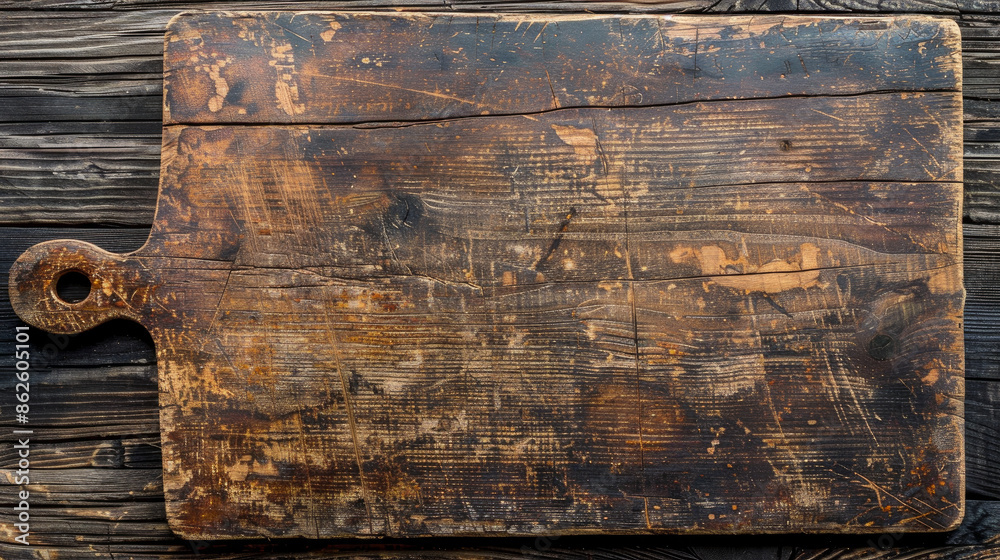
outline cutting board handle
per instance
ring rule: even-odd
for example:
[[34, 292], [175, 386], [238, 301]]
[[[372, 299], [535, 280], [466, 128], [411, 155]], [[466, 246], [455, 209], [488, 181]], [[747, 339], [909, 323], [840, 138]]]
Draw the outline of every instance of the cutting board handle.
[[[87, 330], [111, 319], [124, 318], [143, 323], [149, 306], [151, 289], [148, 274], [140, 259], [108, 252], [92, 244], [75, 240], [55, 240], [37, 244], [25, 251], [10, 268], [9, 295], [15, 313], [30, 325], [55, 333], [74, 334]], [[79, 301], [69, 301], [60, 296], [58, 285], [61, 278], [68, 273], [81, 274], [91, 283], [89, 293]]]

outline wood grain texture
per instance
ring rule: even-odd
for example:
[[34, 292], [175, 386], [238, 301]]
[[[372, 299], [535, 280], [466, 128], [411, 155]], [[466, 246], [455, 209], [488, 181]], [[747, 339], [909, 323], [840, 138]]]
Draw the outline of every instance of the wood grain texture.
[[184, 16], [173, 24], [166, 43], [167, 88], [164, 93], [164, 123], [350, 123], [371, 121], [428, 120], [477, 115], [525, 114], [574, 107], [654, 106], [694, 101], [802, 95], [848, 95], [881, 91], [940, 91], [958, 88], [960, 61], [957, 29], [925, 18], [796, 20], [780, 16], [733, 17], [713, 23], [681, 17], [498, 16], [456, 17], [450, 14], [398, 15], [347, 13], [320, 19], [288, 13], [264, 17], [215, 14]]
[[444, 3], [432, 0], [362, 0], [325, 2], [320, 0], [255, 2], [250, 7], [244, 2], [228, 0], [29, 0], [20, 3], [15, 0], [1, 0], [0, 7], [11, 11], [27, 9], [61, 11], [84, 11], [144, 9], [153, 10], [165, 8], [215, 10], [253, 9], [262, 10], [339, 10], [384, 8], [416, 10], [464, 10], [470, 12], [490, 11], [555, 12], [706, 12], [710, 13], [781, 12], [823, 12], [834, 13], [853, 12], [889, 14], [903, 12], [969, 16], [979, 14], [995, 14], [1000, 8], [1000, 3], [995, 0], [963, 0], [950, 2], [941, 0], [889, 0], [679, 0], [642, 1], [500, 0], [451, 0]]
[[[107, 93], [145, 87], [159, 96], [161, 73], [129, 69], [136, 55], [159, 61], [160, 38], [141, 34], [151, 20], [160, 23], [159, 34], [169, 17], [185, 7], [235, 9], [239, 4], [214, 2], [162, 3], [115, 2], [11, 2], [0, 14], [1, 23], [20, 13], [19, 27], [34, 29], [40, 51], [18, 67], [26, 73], [0, 71], [0, 93], [16, 80], [17, 96], [40, 96], [34, 104], [39, 115], [50, 110], [54, 122], [17, 123], [17, 116], [0, 103], [0, 113], [17, 131], [0, 125], [0, 143], [12, 136], [55, 135], [62, 141], [60, 146], [25, 147], [20, 154], [22, 170], [33, 163], [32, 175], [16, 173], [0, 163], [0, 220], [5, 226], [6, 243], [0, 244], [4, 271], [25, 246], [48, 239], [67, 238], [88, 239], [106, 249], [122, 252], [139, 247], [147, 234], [139, 229], [75, 228], [73, 224], [126, 224], [149, 228], [157, 189], [160, 106], [155, 100], [139, 116], [143, 121], [122, 121], [137, 113], [120, 110], [127, 97]], [[989, 445], [967, 449], [970, 476], [978, 487], [968, 502], [964, 525], [945, 542], [909, 534], [900, 539], [884, 536], [885, 549], [864, 548], [869, 537], [790, 540], [787, 536], [759, 539], [713, 537], [704, 547], [697, 539], [651, 537], [564, 538], [541, 544], [545, 552], [536, 551], [533, 538], [496, 541], [434, 539], [404, 551], [396, 544], [337, 544], [340, 553], [328, 552], [318, 557], [499, 557], [501, 548], [516, 558], [741, 558], [992, 558], [996, 551], [985, 549], [995, 539], [997, 502], [976, 500], [975, 495], [998, 494], [997, 476], [971, 472], [996, 464]], [[148, 514], [163, 530], [154, 530], [94, 513], [86, 544], [65, 537], [83, 532], [82, 526], [61, 522], [34, 525], [32, 547], [0, 543], [0, 556], [7, 558], [215, 558], [291, 558], [309, 554], [303, 543], [275, 545], [186, 543], [170, 536], [160, 506], [160, 512]], [[998, 270], [995, 229], [966, 222], [965, 227], [967, 374], [972, 378], [995, 378], [995, 364], [984, 370], [979, 365], [993, 363], [998, 351], [992, 298], [996, 291], [994, 271]], [[906, 3], [906, 11], [953, 13], [962, 31], [965, 74], [970, 75], [970, 64], [979, 66], [979, 82], [965, 85], [963, 92], [966, 121], [978, 128], [978, 149], [990, 149], [991, 138], [984, 133], [997, 126], [996, 87], [988, 63], [996, 58], [997, 18], [982, 14], [983, 3], [960, 1], [952, 4]], [[74, 346], [58, 355], [79, 371], [91, 371], [87, 382], [63, 378], [66, 389], [46, 408], [114, 388], [98, 380], [107, 363], [153, 358], [151, 344], [134, 337], [128, 322], [115, 321], [71, 338]], [[110, 433], [119, 433], [128, 446], [130, 425], [101, 422], [126, 407], [139, 413], [156, 402], [140, 399], [132, 402], [126, 393], [117, 399], [102, 399], [77, 419], [72, 440], [43, 441], [44, 447], [74, 446], [82, 458], [88, 446], [106, 445]], [[125, 127], [145, 126], [152, 152], [119, 169], [90, 167], [68, 174], [64, 170], [89, 157], [90, 146], [119, 140]], [[138, 500], [162, 503], [162, 492], [142, 493], [146, 465], [159, 471], [159, 456], [139, 468], [105, 466], [130, 483], [136, 495], [107, 503], [106, 507], [129, 506]], [[989, 192], [995, 183], [985, 157], [974, 161], [967, 134], [966, 193]], [[66, 41], [79, 39], [109, 43], [100, 59], [67, 59], [81, 49], [64, 49]], [[254, 2], [253, 7], [285, 9], [337, 9], [354, 4], [331, 2]], [[596, 4], [525, 2], [506, 6], [510, 10], [594, 10]], [[52, 496], [66, 506], [91, 487], [85, 477], [72, 477], [73, 463], [62, 463], [67, 480], [80, 484], [78, 492]], [[965, 210], [979, 222], [991, 222], [990, 198], [979, 196]], [[97, 29], [101, 19], [122, 15], [114, 6], [141, 13], [145, 19]], [[89, 193], [113, 192], [118, 202], [96, 208], [88, 205]], [[676, 10], [684, 5], [659, 3], [644, 6], [606, 5], [607, 9]], [[889, 8], [825, 2], [823, 11], [858, 9], [884, 12]], [[0, 306], [1, 332], [11, 332], [17, 320], [5, 303]], [[754, 3], [741, 8], [754, 13], [776, 8], [779, 3]], [[90, 113], [73, 114], [72, 97], [89, 103]], [[696, 10], [726, 11], [733, 4], [708, 2]], [[61, 7], [69, 32], [56, 26], [56, 13], [48, 9]], [[12, 58], [17, 56], [4, 41], [13, 34], [0, 32], [0, 49]], [[62, 192], [60, 178], [74, 178], [73, 189]], [[39, 520], [59, 514], [40, 509], [33, 516]], [[104, 186], [101, 172], [115, 177], [111, 186]], [[980, 391], [970, 391], [967, 397], [973, 407]], [[59, 89], [64, 99], [38, 92]], [[54, 538], [66, 543], [58, 547], [43, 544]], [[163, 17], [154, 6], [167, 7], [170, 14]], [[78, 73], [77, 62], [91, 69]], [[0, 418], [4, 430], [14, 427]], [[53, 228], [36, 227], [43, 220]], [[780, 556], [773, 547], [786, 546]], [[978, 546], [955, 548], [944, 544]]]
[[[41, 424], [34, 450], [47, 456], [77, 457], [76, 461], [45, 462], [52, 479], [66, 482], [43, 495], [49, 507], [34, 510], [31, 547], [0, 542], [0, 556], [28, 560], [116, 558], [211, 560], [318, 558], [507, 558], [618, 560], [625, 558], [708, 560], [855, 558], [886, 559], [986, 559], [995, 554], [1000, 516], [998, 502], [972, 498], [966, 501], [966, 512], [961, 526], [953, 532], [929, 535], [886, 533], [880, 535], [823, 537], [786, 535], [751, 538], [738, 536], [672, 537], [667, 541], [661, 536], [591, 537], [472, 539], [461, 538], [378, 542], [304, 541], [261, 543], [257, 541], [213, 542], [179, 540], [167, 527], [162, 490], [156, 482], [161, 473], [159, 445], [151, 445], [140, 453], [153, 456], [134, 464], [128, 449], [139, 449], [147, 421], [156, 424], [156, 379], [152, 368], [138, 375], [109, 373], [117, 380], [128, 378], [129, 391], [120, 393], [102, 377], [117, 365], [147, 365], [155, 359], [152, 340], [138, 335], [144, 329], [130, 322], [112, 321], [82, 334], [68, 336], [69, 345], [41, 367], [58, 375], [49, 387], [66, 388], [46, 402], [45, 410], [57, 410], [86, 398], [95, 403], [74, 419], [71, 437], [47, 437], [51, 428], [66, 434], [60, 422]], [[85, 240], [118, 253], [140, 248], [148, 233], [140, 229], [62, 228], [4, 228], [11, 243], [0, 245], [0, 265], [6, 270], [24, 249], [39, 241], [65, 237]], [[128, 490], [96, 507], [79, 504], [96, 481], [79, 471], [96, 467], [110, 469]], [[991, 447], [971, 445], [967, 450], [969, 479], [993, 489], [995, 477], [974, 470], [994, 464]], [[975, 250], [966, 242], [966, 268], [987, 271], [1000, 266], [1000, 252]], [[966, 322], [986, 306], [975, 288], [984, 277], [970, 272]], [[0, 306], [0, 329], [10, 333], [19, 322], [7, 305]], [[981, 390], [968, 391], [967, 406], [989, 411]], [[51, 339], [35, 330], [32, 352], [41, 354]], [[985, 240], [989, 231], [967, 225], [965, 234]], [[9, 430], [16, 426], [11, 417], [0, 417], [0, 429]], [[100, 446], [102, 464], [94, 464], [89, 452]], [[8, 527], [13, 520], [0, 510], [0, 523]], [[125, 411], [139, 422], [119, 420]], [[136, 512], [135, 516], [122, 518], [122, 511]], [[114, 398], [94, 398], [105, 393], [114, 394]], [[67, 521], [67, 511], [74, 515], [72, 523]], [[0, 290], [7, 279], [0, 277]]]
[[[1000, 343], [1000, 298], [1000, 245], [1000, 227], [988, 225], [966, 225], [964, 242], [965, 260], [965, 283], [967, 287], [967, 303], [964, 327], [967, 355], [967, 378], [1000, 380], [1000, 354], [996, 350]], [[993, 492], [1000, 492], [1000, 487], [994, 487]], [[989, 479], [986, 483], [993, 486]]]
[[967, 412], [968, 422], [966, 432], [968, 446], [976, 451], [969, 460], [970, 468], [974, 468], [975, 476], [969, 478], [969, 489], [978, 494], [995, 499], [999, 496], [990, 481], [996, 477], [998, 473], [996, 462], [985, 458], [996, 457], [998, 444], [996, 425], [1000, 422], [997, 417], [1000, 413], [1000, 395], [997, 383], [977, 380], [968, 381], [970, 392], [975, 392], [977, 396], [969, 401]]
[[[0, 48], [6, 55], [0, 62], [0, 98], [6, 99], [0, 110], [0, 224], [116, 224], [149, 227], [155, 206], [159, 161], [162, 79], [162, 35], [168, 20], [183, 9], [239, 9], [242, 4], [221, 2], [129, 4], [118, 1], [111, 3], [92, 2], [20, 3], [10, 8], [63, 8], [59, 11], [7, 10], [0, 21]], [[962, 31], [964, 118], [979, 129], [995, 130], [1000, 113], [997, 109], [997, 17], [985, 14], [983, 3], [936, 4], [908, 2], [908, 11], [961, 13], [956, 20]], [[965, 163], [966, 216], [979, 223], [1000, 222], [995, 185], [1000, 179], [992, 154], [998, 153], [995, 140], [978, 133], [978, 139], [967, 137], [968, 150]], [[730, 3], [672, 3], [603, 5], [607, 10], [704, 11], [723, 12], [731, 10], [755, 12], [797, 9], [781, 2], [736, 6]], [[356, 9], [362, 4], [330, 2], [254, 3], [256, 9]], [[513, 11], [598, 9], [589, 3], [556, 4], [524, 2], [506, 7]], [[827, 2], [820, 11], [878, 11], [876, 7]], [[22, 141], [43, 134], [60, 138], [59, 149]], [[122, 146], [119, 153], [129, 158], [108, 158], [108, 145]], [[145, 126], [150, 132], [141, 136], [117, 131]], [[797, 10], [821, 9], [799, 0]], [[8, 154], [7, 139], [15, 141], [16, 151]], [[370, 7], [393, 7], [393, 3], [368, 3]], [[124, 200], [132, 211], [122, 213], [120, 202]], [[112, 11], [115, 6], [139, 11]], [[412, 4], [407, 9], [433, 9]]]
[[[473, 534], [616, 531], [944, 530], [956, 524], [963, 510], [961, 423], [960, 77], [955, 26], [920, 18], [823, 20], [799, 18], [705, 20], [628, 17], [505, 17], [486, 20], [498, 35], [481, 58], [466, 53], [483, 45], [472, 16], [279, 15], [179, 19], [167, 42], [167, 124], [165, 135], [161, 193], [150, 241], [124, 258], [79, 242], [48, 243], [29, 250], [12, 271], [11, 299], [22, 318], [61, 332], [78, 332], [115, 316], [140, 321], [156, 341], [164, 436], [164, 486], [174, 527], [187, 537]], [[50, 296], [53, 278], [70, 268], [95, 278], [90, 298], [73, 306]], [[407, 48], [377, 56], [363, 39], [366, 26], [396, 33]], [[492, 57], [489, 78], [502, 79], [504, 47], [522, 76], [495, 86], [472, 72]], [[402, 80], [403, 53], [428, 61], [435, 52], [457, 54]], [[360, 64], [324, 82], [331, 56]], [[632, 62], [614, 49], [649, 48]], [[275, 80], [246, 81], [248, 76], [276, 71]], [[496, 95], [499, 87], [522, 90], [523, 96]], [[405, 92], [378, 105], [386, 90]]]

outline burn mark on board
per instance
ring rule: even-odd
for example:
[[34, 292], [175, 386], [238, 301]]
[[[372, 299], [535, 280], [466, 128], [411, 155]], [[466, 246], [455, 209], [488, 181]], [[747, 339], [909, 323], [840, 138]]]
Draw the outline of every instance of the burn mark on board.
[[549, 261], [557, 250], [562, 242], [564, 235], [567, 231], [572, 220], [576, 216], [577, 212], [576, 207], [571, 207], [569, 211], [561, 222], [553, 240], [542, 259], [536, 264], [535, 269], [540, 270], [549, 266]]

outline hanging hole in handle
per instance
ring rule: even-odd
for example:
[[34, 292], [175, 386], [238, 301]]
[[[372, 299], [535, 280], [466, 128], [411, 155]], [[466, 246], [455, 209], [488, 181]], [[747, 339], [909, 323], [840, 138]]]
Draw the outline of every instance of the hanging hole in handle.
[[58, 277], [55, 286], [55, 294], [57, 298], [66, 303], [70, 304], [74, 304], [82, 302], [89, 296], [92, 286], [90, 278], [85, 274], [78, 270], [71, 269], [64, 272]]

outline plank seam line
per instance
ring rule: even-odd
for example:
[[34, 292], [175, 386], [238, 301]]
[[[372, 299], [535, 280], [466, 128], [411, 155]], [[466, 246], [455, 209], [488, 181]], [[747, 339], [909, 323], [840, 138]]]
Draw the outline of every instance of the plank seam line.
[[[568, 111], [601, 111], [647, 109], [680, 107], [688, 105], [727, 102], [731, 103], [801, 99], [847, 99], [868, 96], [888, 96], [898, 94], [962, 94], [961, 88], [948, 88], [920, 90], [893, 89], [889, 88], [846, 94], [803, 94], [768, 96], [745, 98], [724, 98], [680, 101], [654, 104], [632, 105], [607, 105], [565, 106], [533, 111], [502, 113], [483, 115], [461, 115], [450, 117], [422, 119], [408, 121], [392, 120], [377, 120], [346, 122], [229, 122], [220, 120], [202, 121], [177, 121], [168, 117], [164, 119], [164, 126], [216, 126], [239, 127], [290, 126], [308, 126], [370, 128], [401, 128], [470, 119], [490, 119], [516, 117], [530, 117]], [[169, 111], [165, 107], [165, 117]]]

